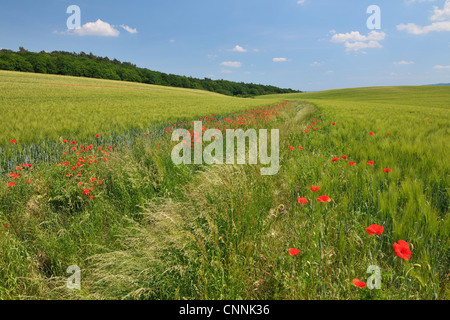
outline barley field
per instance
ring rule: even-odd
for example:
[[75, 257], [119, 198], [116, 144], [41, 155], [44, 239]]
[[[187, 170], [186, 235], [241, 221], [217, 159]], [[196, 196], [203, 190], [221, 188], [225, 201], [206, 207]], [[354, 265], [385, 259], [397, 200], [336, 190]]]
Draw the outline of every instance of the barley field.
[[[0, 72], [0, 89], [2, 173], [0, 184], [0, 299], [243, 299], [286, 300], [311, 299], [366, 299], [445, 300], [449, 298], [449, 209], [450, 89], [446, 87], [378, 87], [266, 96], [249, 99], [232, 98], [206, 92], [120, 82], [8, 72]], [[176, 143], [170, 140], [171, 132], [178, 127], [192, 128], [192, 121], [199, 120], [208, 128], [280, 129], [280, 171], [274, 176], [261, 176], [260, 165], [176, 165], [171, 161], [171, 150]], [[67, 267], [77, 265], [81, 271], [81, 290], [68, 290], [67, 285]], [[374, 269], [379, 277], [375, 288], [371, 287]]]

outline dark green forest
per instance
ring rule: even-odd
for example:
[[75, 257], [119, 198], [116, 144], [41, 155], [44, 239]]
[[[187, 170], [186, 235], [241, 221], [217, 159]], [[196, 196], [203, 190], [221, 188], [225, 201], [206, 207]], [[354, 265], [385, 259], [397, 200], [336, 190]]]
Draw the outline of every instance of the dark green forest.
[[230, 96], [249, 97], [268, 94], [301, 92], [300, 91], [291, 89], [282, 89], [274, 86], [239, 82], [235, 82], [224, 80], [212, 80], [208, 78], [201, 79], [165, 73], [138, 67], [130, 62], [121, 62], [116, 59], [111, 60], [107, 57], [102, 57], [96, 56], [91, 53], [87, 54], [83, 52], [79, 53], [75, 53], [60, 51], [47, 52], [43, 51], [38, 53], [32, 52], [20, 47], [18, 52], [5, 49], [0, 50], [0, 70], [4, 70], [63, 75], [104, 79], [128, 81], [166, 86], [206, 90]]

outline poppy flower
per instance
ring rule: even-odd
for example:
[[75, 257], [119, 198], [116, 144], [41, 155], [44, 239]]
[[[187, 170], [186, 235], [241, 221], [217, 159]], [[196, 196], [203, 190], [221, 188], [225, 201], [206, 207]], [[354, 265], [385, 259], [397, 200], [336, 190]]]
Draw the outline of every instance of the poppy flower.
[[370, 161], [370, 160], [367, 162], [368, 164], [373, 166], [374, 165], [374, 161]]
[[403, 259], [408, 260], [410, 259], [411, 253], [409, 246], [409, 244], [403, 240], [399, 240], [398, 243], [394, 243], [393, 246], [395, 252], [397, 256]]
[[90, 180], [91, 184], [93, 182], [95, 182], [96, 178], [94, 177], [93, 176]]
[[333, 122], [332, 125], [335, 126], [337, 124]]
[[74, 145], [76, 144], [76, 141], [74, 141], [70, 142]]
[[333, 158], [332, 161], [332, 162], [336, 162], [340, 160], [340, 159], [336, 157], [337, 158]]
[[90, 191], [89, 192], [89, 188], [88, 190], [87, 188], [83, 190], [83, 194], [86, 195], [88, 195]]
[[305, 149], [303, 147], [299, 147], [300, 151], [301, 150]]
[[345, 160], [348, 158], [346, 157], [348, 156], [344, 155], [340, 157]]
[[82, 185], [84, 183], [80, 181], [79, 183], [78, 181], [78, 185]]
[[68, 143], [68, 140], [64, 140], [63, 143]]
[[96, 137], [100, 137], [100, 135], [98, 134], [96, 134]]
[[290, 248], [289, 250], [289, 254], [292, 256], [295, 256], [299, 254], [300, 250], [294, 248]]
[[373, 224], [366, 228], [367, 233], [370, 235], [374, 235], [376, 233], [377, 235], [381, 235], [383, 233], [384, 229], [384, 227], [376, 224]]
[[99, 180], [98, 183], [101, 184], [102, 184], [102, 180]]
[[92, 195], [88, 198], [91, 200], [95, 197]]
[[298, 202], [302, 204], [306, 203], [309, 201], [305, 198], [297, 197]]
[[289, 145], [289, 150], [294, 150], [294, 147], [290, 146]]
[[353, 166], [355, 165], [355, 163], [351, 161], [348, 163], [348, 165]]
[[73, 166], [72, 169], [74, 171], [78, 170], [77, 169], [77, 167]]
[[388, 173], [392, 171], [391, 169], [387, 168], [386, 167], [383, 171], [386, 173]]
[[366, 283], [362, 281], [358, 280], [360, 279], [354, 278], [356, 279], [352, 279], [354, 280], [352, 281], [354, 285], [362, 289], [363, 288], [366, 286]]
[[319, 190], [321, 187], [319, 186], [311, 186], [311, 191], [315, 192]]
[[323, 195], [317, 198], [318, 203], [319, 202], [331, 202], [331, 198], [327, 197], [329, 196]]
[[372, 132], [370, 132], [369, 135], [373, 136], [375, 134]]
[[112, 150], [112, 147], [110, 146], [109, 145], [108, 150]]
[[13, 138], [10, 142], [13, 144], [16, 144], [16, 140], [14, 139]]
[[71, 174], [67, 174], [66, 177], [71, 177]]
[[10, 182], [8, 185], [8, 187], [11, 187], [15, 185], [15, 183], [14, 182]]

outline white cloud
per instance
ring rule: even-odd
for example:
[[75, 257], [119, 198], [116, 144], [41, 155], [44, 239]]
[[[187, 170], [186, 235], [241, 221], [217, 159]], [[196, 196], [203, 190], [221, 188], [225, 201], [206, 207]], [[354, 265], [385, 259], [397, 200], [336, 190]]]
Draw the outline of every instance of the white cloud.
[[297, 4], [304, 4], [306, 1], [307, 0], [297, 0]]
[[337, 33], [332, 36], [331, 41], [337, 43], [344, 43], [347, 51], [357, 51], [368, 48], [380, 48], [384, 47], [378, 42], [385, 39], [386, 35], [384, 32], [372, 31], [366, 36], [359, 33], [359, 31], [353, 31], [349, 33]]
[[432, 21], [437, 21], [450, 20], [450, 0], [447, 0], [444, 5], [444, 9], [440, 9], [436, 6], [433, 7], [433, 14], [430, 19]]
[[323, 63], [325, 62], [318, 62], [317, 61], [313, 62], [310, 66], [315, 67], [319, 67], [325, 64]]
[[445, 71], [443, 70], [447, 71], [446, 70], [450, 71], [450, 65], [446, 66], [442, 65], [437, 65], [432, 68], [439, 71]]
[[128, 32], [132, 34], [134, 34], [138, 32], [136, 28], [132, 28], [126, 25], [120, 25], [120, 27], [121, 27]]
[[242, 47], [238, 45], [236, 45], [232, 50], [232, 51], [237, 52], [247, 52], [247, 50]]
[[242, 66], [241, 62], [229, 61], [226, 61], [221, 63], [221, 65], [228, 67], [231, 67], [238, 68]]
[[436, 6], [433, 7], [433, 14], [430, 18], [430, 21], [437, 21], [439, 22], [434, 22], [429, 25], [425, 26], [420, 26], [414, 23], [401, 24], [397, 25], [397, 30], [406, 31], [410, 34], [419, 35], [427, 34], [430, 32], [441, 32], [450, 31], [450, 0], [446, 0], [445, 4], [443, 9], [440, 9]]
[[392, 64], [397, 65], [411, 65], [415, 63], [412, 61], [398, 61], [400, 62], [395, 62]]
[[78, 29], [74, 29], [74, 33], [81, 36], [96, 36], [115, 37], [119, 36], [120, 32], [111, 25], [110, 24], [99, 19], [95, 22], [89, 22], [85, 24]]
[[281, 57], [277, 58], [273, 58], [272, 61], [277, 63], [278, 62], [286, 62], [287, 60], [287, 58]]
[[424, 27], [420, 26], [417, 25], [413, 23], [403, 24], [397, 25], [397, 29], [401, 31], [405, 30], [410, 34], [418, 35], [427, 34], [434, 31], [437, 32], [450, 31], [450, 21], [445, 21], [441, 22], [436, 22]]
[[405, 3], [409, 5], [410, 4], [418, 3], [429, 2], [433, 2], [437, 0], [405, 0]]

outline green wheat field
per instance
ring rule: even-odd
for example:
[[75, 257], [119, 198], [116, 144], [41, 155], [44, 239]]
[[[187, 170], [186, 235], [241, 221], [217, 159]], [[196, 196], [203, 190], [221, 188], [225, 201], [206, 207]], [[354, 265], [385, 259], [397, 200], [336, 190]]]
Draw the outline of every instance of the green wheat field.
[[[441, 86], [364, 88], [238, 98], [208, 92], [126, 82], [0, 71], [0, 299], [262, 299], [266, 300], [333, 299], [430, 299], [449, 300], [450, 166], [450, 87]], [[260, 165], [175, 165], [171, 159], [171, 132], [176, 127], [188, 127], [198, 119], [208, 128], [280, 129], [280, 171], [274, 176], [261, 176]], [[67, 268], [76, 265], [81, 273], [80, 289], [69, 289]], [[379, 269], [379, 288], [370, 288], [370, 265]], [[370, 233], [372, 224], [383, 227], [382, 232]], [[397, 250], [399, 242], [407, 242], [408, 249]]]

